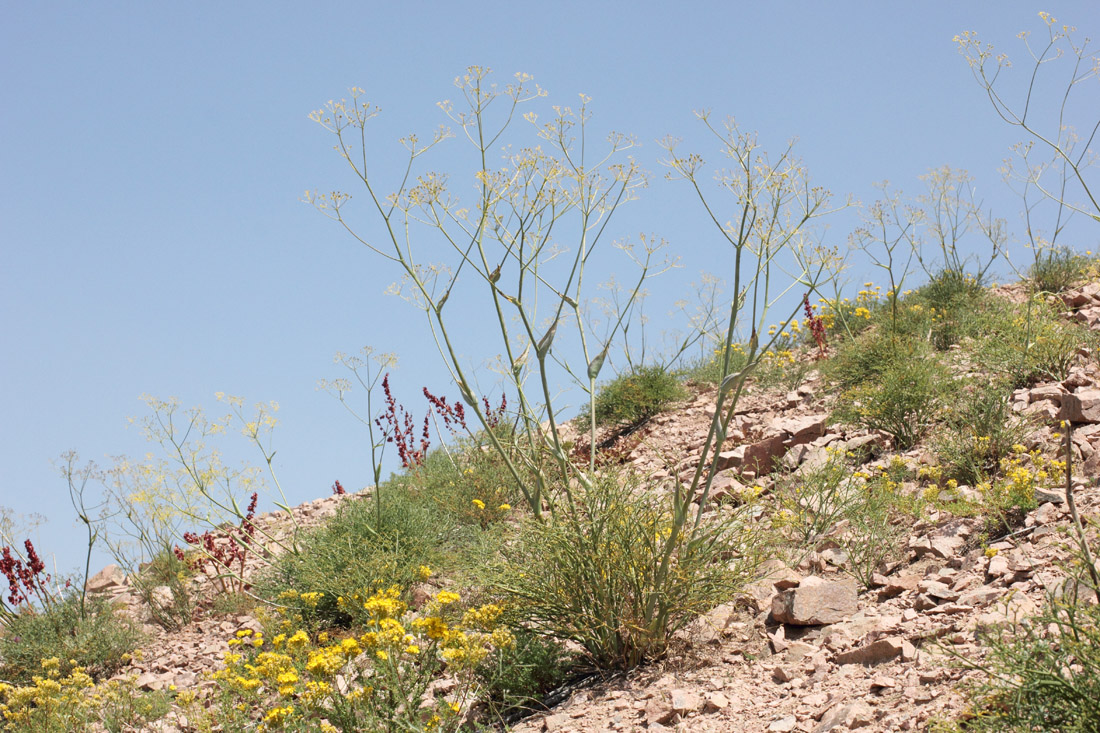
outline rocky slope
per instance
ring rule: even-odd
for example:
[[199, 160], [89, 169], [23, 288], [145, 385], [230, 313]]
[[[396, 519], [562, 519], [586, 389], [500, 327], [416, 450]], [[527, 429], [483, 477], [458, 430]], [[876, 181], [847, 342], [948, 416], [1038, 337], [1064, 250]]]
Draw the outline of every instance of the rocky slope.
[[[979, 545], [979, 520], [934, 514], [910, 529], [906, 556], [863, 593], [845, 569], [844, 554], [826, 543], [793, 568], [773, 559], [766, 565], [767, 577], [681, 632], [665, 661], [576, 690], [552, 711], [526, 719], [511, 729], [518, 732], [667, 730], [696, 731], [921, 731], [934, 716], [954, 717], [963, 706], [959, 687], [968, 675], [951, 663], [953, 655], [972, 659], [981, 653], [976, 634], [981, 627], [1035, 613], [1048, 592], [1058, 592], [1066, 580], [1060, 566], [1067, 558], [1068, 514], [1062, 488], [1048, 487], [1018, 530], [985, 547]], [[775, 460], [796, 471], [823, 461], [827, 450], [886, 443], [882, 435], [828, 425], [829, 398], [821, 381], [813, 372], [795, 391], [750, 394], [740, 403], [715, 486], [715, 499], [768, 480], [756, 474]], [[1059, 418], [1074, 422], [1075, 496], [1082, 516], [1100, 516], [1100, 490], [1093, 483], [1100, 470], [1100, 370], [1093, 355], [1084, 354], [1066, 381], [1036, 385], [1013, 394], [1013, 411], [1032, 416], [1035, 426], [1026, 446], [1058, 450], [1052, 427]], [[218, 666], [229, 636], [242, 627], [259, 627], [253, 617], [233, 616], [199, 621], [172, 634], [149, 626], [153, 639], [132, 666], [141, 686], [152, 689], [209, 685], [202, 675]], [[660, 478], [685, 477], [694, 469], [712, 414], [714, 393], [703, 391], [677, 409], [659, 416], [617, 448], [637, 470]], [[1100, 283], [1066, 294], [1069, 316], [1100, 330]], [[117, 569], [106, 569], [91, 580], [90, 588], [116, 597], [140, 615], [140, 603]], [[293, 511], [304, 526], [320, 522], [353, 496], [334, 496], [299, 506]], [[285, 531], [286, 515], [267, 515], [256, 520], [269, 532]], [[920, 447], [900, 457], [914, 467], [931, 461], [928, 452]], [[893, 459], [890, 453], [879, 456], [870, 467]], [[957, 487], [962, 496], [974, 489]]]

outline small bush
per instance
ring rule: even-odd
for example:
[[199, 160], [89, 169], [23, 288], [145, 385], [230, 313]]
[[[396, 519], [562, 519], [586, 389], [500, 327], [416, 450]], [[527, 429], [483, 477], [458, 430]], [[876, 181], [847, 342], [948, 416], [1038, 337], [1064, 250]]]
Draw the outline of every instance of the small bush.
[[996, 476], [1000, 469], [1002, 460], [1010, 454], [1013, 446], [1021, 442], [1027, 430], [1027, 425], [1013, 416], [1011, 409], [1009, 388], [999, 383], [991, 383], [983, 385], [972, 385], [948, 410], [944, 428], [934, 440], [933, 445], [944, 478], [972, 486]]
[[1040, 292], [1056, 294], [1066, 291], [1078, 283], [1085, 275], [1093, 261], [1091, 258], [1078, 254], [1068, 247], [1054, 247], [1040, 252], [1035, 261], [1029, 269], [1028, 275], [1035, 289]]
[[1046, 456], [1037, 448], [1029, 452], [1021, 445], [1014, 445], [1009, 456], [1001, 460], [997, 479], [979, 483], [976, 488], [981, 494], [981, 509], [985, 522], [985, 535], [990, 538], [995, 538], [1020, 526], [1028, 512], [1037, 506], [1035, 488], [1057, 486], [1065, 479], [1065, 462]]
[[536, 635], [520, 627], [514, 633], [515, 641], [513, 645], [495, 650], [475, 670], [481, 694], [479, 702], [487, 706], [493, 719], [503, 720], [523, 713], [546, 709], [541, 701], [550, 692], [565, 682], [576, 659], [560, 642]]
[[942, 404], [953, 383], [947, 371], [934, 357], [906, 362], [894, 361], [873, 381], [867, 381], [842, 393], [834, 415], [842, 422], [853, 424], [872, 430], [880, 430], [892, 436], [898, 450], [907, 450], [915, 445], [926, 433], [938, 415]]
[[0, 655], [3, 665], [0, 669], [4, 678], [12, 682], [31, 683], [33, 676], [40, 673], [42, 660], [52, 658], [62, 659], [58, 672], [62, 676], [67, 676], [78, 666], [94, 680], [109, 676], [129, 662], [129, 655], [141, 641], [141, 635], [132, 624], [115, 613], [106, 599], [98, 596], [88, 597], [83, 618], [81, 612], [81, 597], [74, 592], [43, 611], [23, 611], [11, 621], [4, 635], [0, 637]]
[[[684, 398], [686, 392], [674, 374], [663, 366], [654, 365], [640, 367], [629, 373], [621, 375], [598, 389], [595, 401], [595, 418], [598, 426], [636, 426], [662, 411], [671, 403]], [[586, 406], [581, 413], [582, 421], [587, 421], [589, 410]]]
[[513, 477], [498, 454], [463, 442], [446, 450], [433, 451], [416, 470], [393, 478], [383, 490], [406, 492], [413, 500], [430, 505], [451, 522], [460, 525], [474, 525], [485, 528], [508, 517], [513, 506], [518, 506], [524, 501]]
[[871, 381], [878, 381], [881, 375], [899, 361], [912, 361], [928, 357], [929, 351], [927, 347], [907, 339], [903, 342], [892, 338], [883, 327], [878, 326], [856, 339], [842, 342], [835, 356], [824, 364], [825, 376], [842, 389], [849, 389]]
[[[304, 536], [298, 553], [288, 553], [278, 558], [274, 566], [256, 585], [258, 591], [270, 599], [284, 598], [280, 603], [294, 604], [305, 620], [319, 628], [344, 626], [364, 620], [361, 607], [350, 603], [342, 607], [337, 602], [342, 597], [349, 599], [395, 585], [406, 588], [421, 578], [421, 567], [436, 567], [440, 549], [451, 531], [451, 523], [429, 504], [419, 501], [404, 490], [387, 485], [381, 488], [380, 513], [373, 498], [344, 501], [336, 514], [326, 525]], [[301, 602], [303, 596], [316, 602]]]
[[149, 609], [152, 620], [166, 630], [173, 631], [187, 626], [193, 619], [195, 605], [189, 591], [189, 578], [193, 573], [185, 560], [180, 558], [170, 551], [166, 550], [160, 553], [138, 573], [131, 576], [135, 588], [142, 600]]
[[[980, 672], [977, 684], [969, 689], [971, 706], [964, 721], [943, 728], [956, 731], [1029, 731], [1057, 733], [1095, 733], [1100, 730], [1100, 607], [1091, 604], [1090, 598], [1050, 599], [1042, 612], [1035, 617], [984, 630], [980, 640], [988, 652], [984, 660], [956, 658], [961, 665]], [[1091, 597], [1093, 590], [1084, 591]]]
[[1028, 303], [1019, 305], [1001, 303], [985, 311], [976, 330], [980, 330], [970, 351], [978, 356], [983, 366], [998, 375], [1013, 387], [1023, 387], [1043, 381], [1060, 381], [1066, 378], [1080, 347], [1096, 345], [1096, 336], [1084, 328], [1061, 317], [1059, 308], [1039, 297], [1033, 297]]
[[[546, 520], [526, 522], [517, 543], [504, 549], [506, 563], [496, 584], [516, 620], [538, 633], [580, 644], [592, 664], [601, 669], [626, 669], [662, 655], [671, 634], [722, 601], [753, 576], [760, 557], [756, 542], [761, 537], [744, 512], [723, 511], [706, 515], [695, 537], [671, 533], [674, 522], [671, 499], [641, 485], [636, 477], [604, 473], [588, 491], [575, 491], [575, 510]], [[670, 544], [674, 551], [667, 566], [661, 563]]]
[[724, 378], [730, 374], [741, 371], [748, 364], [748, 355], [741, 343], [733, 343], [728, 349], [729, 363], [726, 367], [724, 356], [727, 350], [723, 347], [719, 347], [709, 354], [704, 354], [697, 360], [684, 368], [681, 375], [685, 381], [708, 385], [716, 385], [721, 383]]
[[858, 501], [860, 488], [853, 475], [850, 457], [842, 452], [830, 452], [825, 462], [795, 474], [778, 477], [774, 492], [778, 500], [779, 510], [773, 517], [773, 522], [789, 542], [800, 548], [811, 546], [830, 531], [850, 512], [853, 505]]
[[[457, 731], [474, 697], [477, 668], [496, 651], [515, 644], [511, 633], [500, 626], [501, 608], [492, 604], [463, 609], [459, 594], [442, 590], [418, 612], [409, 612], [396, 585], [361, 600], [366, 616], [360, 635], [311, 634], [300, 628], [268, 637], [243, 628], [229, 642], [235, 651], [226, 656], [226, 667], [213, 675], [216, 686], [215, 702], [207, 709], [187, 710], [188, 717], [219, 730], [261, 730], [358, 732]], [[453, 684], [446, 697], [428, 688], [445, 668]]]
[[0, 683], [0, 710], [3, 714], [2, 731], [33, 731], [37, 733], [69, 733], [89, 731], [115, 731], [135, 730], [143, 723], [163, 717], [169, 711], [169, 701], [165, 692], [145, 692], [135, 689], [133, 677], [97, 684], [83, 668], [75, 667], [63, 674], [59, 658], [43, 659], [32, 681], [22, 686]]
[[910, 500], [901, 494], [899, 483], [889, 475], [878, 475], [868, 480], [846, 511], [847, 529], [839, 540], [841, 548], [847, 556], [847, 570], [866, 588], [872, 587], [872, 575], [883, 571], [883, 565], [905, 558], [904, 541], [912, 523], [906, 520], [912, 517], [915, 508]]

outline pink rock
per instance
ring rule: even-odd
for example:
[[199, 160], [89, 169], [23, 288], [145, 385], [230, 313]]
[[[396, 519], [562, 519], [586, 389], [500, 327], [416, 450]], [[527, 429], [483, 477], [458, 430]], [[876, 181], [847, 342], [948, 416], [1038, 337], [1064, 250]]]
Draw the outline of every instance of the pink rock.
[[797, 625], [824, 625], [838, 622], [854, 614], [858, 609], [856, 584], [854, 579], [846, 579], [827, 581], [815, 576], [804, 578], [798, 587], [780, 592], [773, 600], [771, 615], [776, 622]]
[[1065, 395], [1062, 400], [1061, 407], [1058, 418], [1076, 423], [1100, 423], [1100, 389], [1083, 389], [1074, 393]]

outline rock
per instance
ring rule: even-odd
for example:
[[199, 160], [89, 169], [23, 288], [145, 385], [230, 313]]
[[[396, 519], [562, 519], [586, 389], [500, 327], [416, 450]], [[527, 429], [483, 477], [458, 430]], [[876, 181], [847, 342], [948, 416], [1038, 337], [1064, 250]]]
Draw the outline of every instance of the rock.
[[1031, 404], [1040, 401], [1050, 401], [1060, 405], [1063, 397], [1066, 393], [1065, 388], [1059, 383], [1050, 384], [1037, 386], [1031, 389], [1028, 394], [1028, 399]]
[[1030, 404], [1022, 410], [1023, 414], [1043, 419], [1047, 421], [1053, 421], [1059, 419], [1061, 412], [1058, 404], [1050, 401], [1039, 401]]
[[880, 692], [883, 690], [893, 689], [897, 686], [897, 682], [894, 678], [883, 675], [877, 675], [872, 680], [870, 688], [871, 687], [872, 692]]
[[1064, 396], [1061, 403], [1061, 409], [1058, 415], [1059, 419], [1066, 420], [1076, 423], [1100, 423], [1100, 389], [1084, 389]]
[[707, 693], [704, 705], [704, 712], [711, 713], [726, 709], [730, 705], [730, 701], [725, 695], [720, 692]]
[[797, 720], [795, 716], [787, 716], [774, 721], [768, 726], [767, 731], [774, 733], [789, 733], [794, 730], [797, 724]]
[[87, 580], [86, 586], [86, 590], [92, 593], [103, 592], [115, 588], [124, 586], [126, 582], [126, 575], [117, 564], [109, 564], [96, 574]]
[[569, 715], [559, 713], [545, 717], [543, 721], [544, 730], [549, 732], [560, 731], [567, 727], [571, 720]]
[[917, 588], [921, 580], [920, 576], [914, 575], [904, 575], [896, 578], [888, 579], [879, 593], [880, 600], [892, 598]]
[[810, 576], [802, 580], [798, 587], [782, 591], [773, 599], [771, 614], [773, 620], [779, 623], [808, 626], [836, 623], [854, 614], [858, 609], [856, 584], [854, 579], [827, 581], [815, 576]]
[[940, 601], [956, 601], [959, 597], [959, 593], [952, 590], [945, 584], [934, 580], [925, 580], [920, 583], [918, 587], [921, 592], [930, 596]]
[[824, 716], [818, 726], [813, 729], [813, 733], [825, 733], [844, 725], [849, 729], [864, 727], [871, 724], [874, 719], [874, 713], [866, 703], [857, 702], [848, 705], [835, 708]]
[[682, 689], [676, 689], [671, 692], [671, 705], [673, 710], [679, 715], [684, 716], [688, 713], [698, 710], [702, 707], [702, 702], [699, 696], [690, 691]]
[[785, 433], [789, 436], [787, 440], [789, 446], [799, 445], [811, 442], [824, 435], [827, 415], [819, 414], [785, 417], [779, 418], [771, 422], [769, 427], [776, 432]]
[[872, 665], [891, 660], [902, 655], [904, 640], [900, 637], [887, 637], [849, 651], [837, 654], [835, 660], [838, 665], [855, 664]]
[[732, 450], [719, 452], [717, 459], [716, 467], [717, 471], [724, 471], [733, 468], [737, 468], [741, 466], [744, 460], [745, 446], [738, 446]]
[[777, 460], [782, 458], [786, 450], [784, 435], [780, 434], [769, 437], [744, 447], [743, 459], [741, 465], [742, 472], [751, 471], [761, 474], [771, 473]]

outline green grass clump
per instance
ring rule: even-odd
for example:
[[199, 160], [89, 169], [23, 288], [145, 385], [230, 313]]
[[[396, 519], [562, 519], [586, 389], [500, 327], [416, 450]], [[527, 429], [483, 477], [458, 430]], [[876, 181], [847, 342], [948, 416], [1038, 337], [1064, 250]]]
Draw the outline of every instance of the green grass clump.
[[[685, 397], [686, 391], [674, 373], [662, 365], [641, 366], [617, 377], [599, 388], [595, 400], [595, 419], [598, 426], [618, 426], [629, 427], [638, 425], [660, 412], [672, 403]], [[586, 406], [581, 413], [582, 424], [588, 419], [590, 407]]]
[[1075, 252], [1068, 247], [1054, 247], [1040, 252], [1027, 272], [1031, 283], [1038, 292], [1057, 294], [1070, 289], [1085, 277], [1091, 265], [1095, 263], [1095, 259]]
[[834, 416], [840, 421], [872, 430], [880, 430], [892, 436], [898, 450], [908, 450], [922, 439], [937, 419], [946, 397], [954, 386], [949, 372], [937, 358], [930, 356], [908, 360], [895, 359], [889, 362], [882, 372], [858, 385], [846, 390], [840, 397]]
[[[435, 567], [454, 526], [431, 505], [419, 501], [406, 491], [383, 485], [379, 504], [371, 497], [346, 501], [325, 525], [308, 534], [301, 540], [298, 552], [281, 555], [265, 577], [257, 582], [257, 590], [263, 595], [279, 602], [298, 606], [304, 620], [318, 628], [346, 626], [363, 620], [361, 604], [351, 603], [352, 598], [364, 598], [377, 590], [396, 586], [407, 588], [421, 578], [421, 567]], [[349, 602], [339, 603], [340, 597]]]
[[31, 683], [34, 675], [41, 674], [41, 660], [55, 658], [61, 660], [58, 671], [61, 676], [68, 676], [75, 666], [84, 669], [90, 677], [97, 680], [111, 675], [129, 663], [129, 655], [144, 638], [131, 622], [116, 613], [107, 600], [99, 596], [88, 596], [82, 616], [80, 594], [72, 592], [43, 610], [21, 612], [11, 620], [0, 639], [0, 677], [10, 682]]
[[972, 486], [996, 477], [1000, 471], [1002, 462], [1023, 439], [1029, 426], [1012, 414], [1010, 402], [1011, 392], [1008, 386], [999, 381], [973, 384], [962, 390], [960, 396], [949, 406], [944, 423], [944, 430], [940, 431], [932, 443], [944, 479]]
[[1100, 607], [1094, 604], [1094, 591], [1083, 582], [1075, 584], [1071, 581], [1069, 586], [1080, 588], [1080, 597], [1051, 598], [1043, 610], [1033, 618], [1016, 620], [1005, 625], [985, 628], [979, 640], [988, 651], [984, 660], [958, 659], [963, 666], [979, 671], [978, 683], [969, 690], [971, 705], [963, 721], [942, 725], [941, 731], [1004, 731], [1066, 733], [1095, 733], [1100, 730]]
[[561, 685], [567, 680], [577, 660], [560, 642], [540, 636], [520, 628], [514, 632], [514, 644], [496, 650], [477, 666], [475, 670], [482, 694], [481, 702], [488, 706], [494, 719], [507, 719], [531, 712], [545, 709], [542, 700], [547, 694]]
[[[657, 489], [641, 485], [634, 476], [608, 472], [596, 478], [591, 488], [574, 490], [575, 511], [560, 512], [547, 521], [526, 522], [516, 543], [504, 546], [504, 566], [495, 586], [513, 615], [513, 621], [543, 635], [578, 644], [598, 669], [628, 669], [662, 655], [671, 634], [727, 598], [752, 577], [762, 556], [757, 544], [760, 537], [745, 511], [722, 510], [705, 516], [695, 535], [690, 535], [690, 525], [674, 535], [673, 501]], [[673, 550], [666, 565], [663, 561], [670, 544]]]

